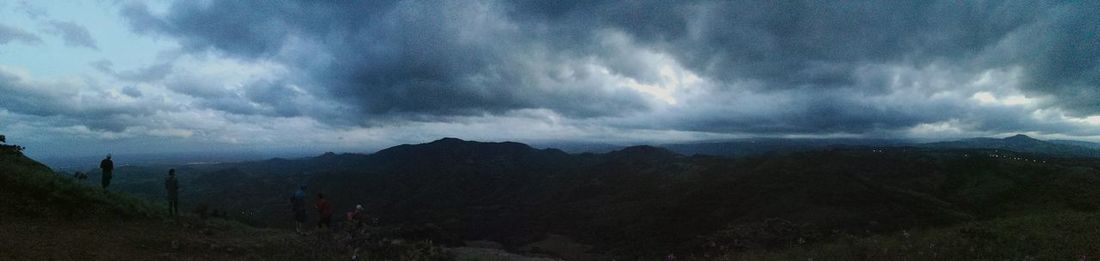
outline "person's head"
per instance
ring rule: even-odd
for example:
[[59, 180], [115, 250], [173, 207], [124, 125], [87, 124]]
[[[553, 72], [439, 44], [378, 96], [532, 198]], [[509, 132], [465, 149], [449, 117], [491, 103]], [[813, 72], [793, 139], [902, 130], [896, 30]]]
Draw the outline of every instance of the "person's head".
[[106, 159], [111, 159], [112, 155], [111, 157], [111, 154], [107, 154], [106, 157]]
[[299, 189], [304, 191], [305, 189], [306, 191], [307, 186], [305, 184], [301, 184], [303, 185], [300, 185]]
[[175, 176], [175, 172], [176, 172], [174, 168], [172, 170], [171, 168], [168, 172], [168, 175], [173, 176]]
[[318, 193], [317, 196], [320, 199], [324, 199], [325, 197], [323, 193]]
[[356, 210], [360, 210], [360, 211], [364, 209], [362, 205], [361, 204], [357, 204], [359, 205], [356, 205]]

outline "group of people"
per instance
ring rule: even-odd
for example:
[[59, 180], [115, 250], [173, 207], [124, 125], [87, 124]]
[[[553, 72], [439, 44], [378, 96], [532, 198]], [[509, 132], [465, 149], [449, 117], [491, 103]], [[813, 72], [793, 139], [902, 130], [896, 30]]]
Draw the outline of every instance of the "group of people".
[[[298, 190], [293, 193], [290, 198], [292, 209], [296, 223], [296, 230], [301, 234], [303, 224], [307, 221], [306, 195], [305, 191], [307, 186], [301, 185]], [[168, 202], [168, 210], [170, 215], [179, 215], [178, 209], [179, 203], [179, 192], [180, 188], [175, 169], [169, 169], [165, 182], [166, 198]], [[332, 219], [335, 211], [333, 206], [325, 197], [324, 193], [318, 193], [316, 201], [313, 206], [318, 214], [317, 228], [331, 228], [332, 224]], [[114, 163], [111, 158], [110, 153], [100, 163], [100, 167], [102, 174], [102, 185], [103, 189], [108, 189], [113, 175]], [[366, 216], [363, 205], [357, 205], [354, 210], [348, 212], [346, 218], [356, 225], [356, 229], [362, 228], [366, 222]], [[82, 173], [76, 173], [77, 177], [87, 177]]]
[[[303, 233], [302, 228], [307, 219], [306, 194], [307, 185], [301, 185], [290, 197], [291, 208], [296, 224], [296, 232]], [[331, 229], [333, 216], [335, 211], [331, 203], [328, 201], [323, 193], [316, 193], [317, 199], [313, 206], [318, 215], [318, 221], [316, 225], [318, 229], [322, 228]], [[355, 224], [357, 229], [362, 227], [365, 222], [365, 213], [362, 205], [357, 205], [353, 211], [347, 213], [347, 219]]]
[[[175, 169], [169, 169], [168, 175], [165, 179], [166, 198], [168, 202], [168, 210], [170, 215], [178, 215], [179, 196], [179, 183], [176, 177]], [[100, 167], [102, 175], [101, 182], [102, 188], [106, 190], [109, 186], [113, 177], [114, 162], [110, 153], [100, 163]], [[75, 177], [79, 180], [83, 180], [87, 178], [86, 173], [76, 172]]]

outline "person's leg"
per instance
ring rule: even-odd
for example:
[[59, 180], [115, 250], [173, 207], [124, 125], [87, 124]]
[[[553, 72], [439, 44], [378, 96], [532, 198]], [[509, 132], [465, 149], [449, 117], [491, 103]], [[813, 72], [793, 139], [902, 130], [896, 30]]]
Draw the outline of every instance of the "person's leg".
[[104, 189], [107, 189], [109, 187], [111, 179], [112, 179], [112, 173], [110, 172], [105, 172], [103, 176], [102, 185]]
[[305, 215], [304, 211], [295, 211], [296, 230], [298, 233], [302, 233], [302, 227], [305, 221]]

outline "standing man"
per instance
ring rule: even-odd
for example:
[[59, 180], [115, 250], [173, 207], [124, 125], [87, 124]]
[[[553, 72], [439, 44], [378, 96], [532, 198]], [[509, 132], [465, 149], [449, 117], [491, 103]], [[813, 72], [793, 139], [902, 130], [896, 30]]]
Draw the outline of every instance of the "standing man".
[[298, 190], [294, 192], [290, 198], [292, 209], [296, 223], [296, 230], [298, 233], [302, 233], [302, 225], [306, 220], [306, 216], [305, 193], [306, 185], [301, 185]]
[[107, 189], [110, 183], [112, 177], [112, 173], [114, 165], [110, 154], [108, 154], [105, 159], [101, 161], [100, 167], [102, 171], [102, 188]]
[[318, 228], [319, 229], [323, 227], [331, 230], [331, 221], [334, 210], [331, 204], [325, 198], [324, 193], [317, 193], [318, 199], [315, 205], [319, 215]]
[[169, 211], [170, 215], [178, 216], [178, 194], [179, 188], [178, 181], [176, 178], [174, 169], [170, 169], [167, 177], [165, 182], [165, 186], [167, 194], [167, 199], [169, 203]]

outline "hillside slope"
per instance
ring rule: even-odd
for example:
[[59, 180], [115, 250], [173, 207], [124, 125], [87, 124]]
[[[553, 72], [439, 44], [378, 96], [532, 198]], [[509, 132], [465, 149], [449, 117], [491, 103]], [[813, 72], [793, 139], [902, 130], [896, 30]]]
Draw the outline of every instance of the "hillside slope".
[[205, 220], [190, 216], [171, 218], [164, 216], [164, 210], [147, 202], [125, 195], [83, 185], [52, 173], [50, 169], [15, 150], [5, 149], [0, 152], [0, 221], [0, 260], [140, 260], [145, 259], [188, 260], [260, 260], [283, 259], [312, 260], [334, 260], [346, 258], [348, 253], [321, 238], [300, 236], [288, 231], [250, 228], [233, 222], [216, 219]]

